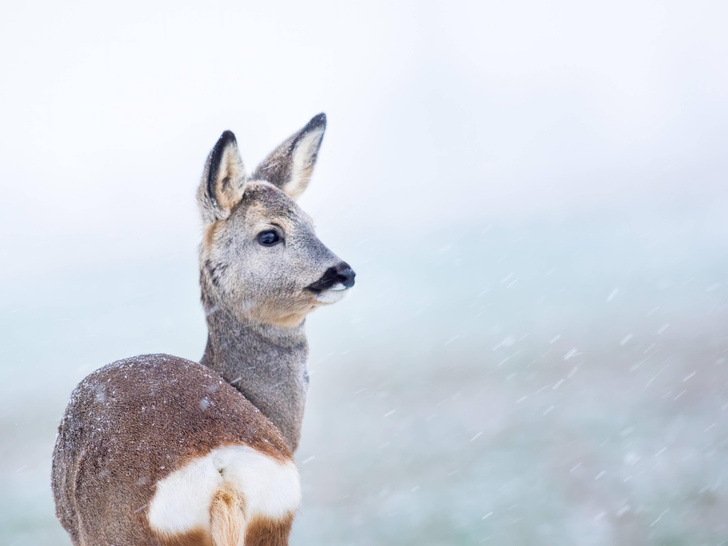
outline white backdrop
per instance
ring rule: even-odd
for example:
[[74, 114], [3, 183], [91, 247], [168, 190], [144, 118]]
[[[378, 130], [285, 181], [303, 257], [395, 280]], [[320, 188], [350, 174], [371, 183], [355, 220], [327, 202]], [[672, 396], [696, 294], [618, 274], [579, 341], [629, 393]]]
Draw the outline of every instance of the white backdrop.
[[[357, 269], [359, 286], [350, 300], [310, 318], [312, 393], [300, 454], [307, 503], [293, 533], [297, 543], [408, 544], [535, 543], [612, 544], [717, 543], [728, 535], [720, 515], [727, 509], [725, 372], [720, 359], [725, 347], [728, 141], [728, 39], [724, 28], [728, 10], [721, 2], [284, 2], [127, 2], [115, 6], [96, 2], [15, 3], [4, 7], [0, 23], [0, 332], [0, 461], [0, 537], [10, 544], [59, 544], [65, 536], [53, 517], [47, 479], [54, 429], [74, 382], [105, 362], [138, 353], [164, 351], [195, 359], [201, 355], [206, 332], [197, 301], [196, 247], [199, 231], [194, 194], [207, 152], [224, 129], [234, 130], [249, 171], [275, 145], [322, 110], [329, 123], [312, 186], [302, 200], [325, 242]], [[665, 474], [652, 462], [631, 482], [619, 470], [648, 460], [669, 443]], [[549, 452], [566, 466], [540, 467], [538, 453]], [[348, 404], [364, 388], [373, 394], [359, 405]], [[655, 345], [662, 356], [629, 370], [651, 355]], [[573, 373], [573, 347], [581, 359]]]

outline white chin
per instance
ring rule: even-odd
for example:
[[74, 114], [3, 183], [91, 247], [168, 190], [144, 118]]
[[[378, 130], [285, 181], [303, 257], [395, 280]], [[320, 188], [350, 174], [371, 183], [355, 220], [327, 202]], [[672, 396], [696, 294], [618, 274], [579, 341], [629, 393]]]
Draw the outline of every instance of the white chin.
[[344, 285], [339, 283], [326, 290], [321, 292], [316, 295], [315, 298], [318, 302], [329, 304], [338, 302], [345, 298], [349, 291]]

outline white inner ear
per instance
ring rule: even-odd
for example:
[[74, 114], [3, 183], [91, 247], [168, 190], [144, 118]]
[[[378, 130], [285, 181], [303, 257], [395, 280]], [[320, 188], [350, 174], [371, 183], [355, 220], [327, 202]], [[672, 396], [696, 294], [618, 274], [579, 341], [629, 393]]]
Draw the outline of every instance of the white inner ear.
[[224, 166], [225, 174], [231, 177], [232, 180], [242, 180], [245, 176], [245, 169], [241, 158], [236, 146], [232, 145], [226, 148], [223, 153], [222, 166]]
[[[235, 145], [230, 145], [225, 148], [222, 155], [220, 167], [215, 185], [216, 189], [216, 199], [226, 217], [231, 210], [242, 198], [245, 180], [247, 176], [243, 162]], [[227, 184], [223, 187], [223, 181], [226, 177], [228, 180]]]
[[320, 145], [324, 130], [322, 128], [312, 131], [299, 140], [293, 153], [290, 175], [289, 181], [285, 183], [282, 189], [287, 194], [295, 200], [306, 188], [312, 175], [315, 157]]

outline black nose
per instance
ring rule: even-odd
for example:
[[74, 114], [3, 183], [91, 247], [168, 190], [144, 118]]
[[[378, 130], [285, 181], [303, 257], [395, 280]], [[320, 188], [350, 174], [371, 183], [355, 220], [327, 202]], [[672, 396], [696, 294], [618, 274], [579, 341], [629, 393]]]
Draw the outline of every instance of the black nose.
[[346, 262], [342, 262], [334, 268], [337, 277], [337, 282], [341, 283], [347, 288], [354, 286], [356, 273], [354, 271]]
[[344, 287], [349, 288], [355, 284], [355, 273], [349, 265], [345, 262], [341, 262], [337, 265], [329, 268], [319, 280], [309, 286], [308, 288], [316, 292], [327, 290], [338, 284], [342, 284]]

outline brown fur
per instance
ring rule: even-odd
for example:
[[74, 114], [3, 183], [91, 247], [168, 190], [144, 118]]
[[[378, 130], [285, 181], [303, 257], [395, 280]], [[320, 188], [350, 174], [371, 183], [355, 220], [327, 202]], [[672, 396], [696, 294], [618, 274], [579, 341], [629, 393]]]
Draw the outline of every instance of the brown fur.
[[178, 535], [163, 537], [159, 537], [159, 541], [162, 546], [215, 546], [211, 537], [207, 530], [197, 530], [187, 533]]
[[91, 374], [75, 390], [60, 426], [53, 461], [53, 487], [58, 517], [76, 543], [87, 545], [113, 544], [120, 546], [154, 543], [146, 516], [156, 483], [194, 458], [204, 456], [216, 447], [233, 444], [247, 445], [278, 460], [292, 460], [291, 453], [279, 432], [249, 401], [216, 374], [200, 364], [167, 355], [149, 355], [116, 362]]
[[285, 546], [288, 542], [288, 538], [293, 520], [293, 515], [281, 520], [274, 520], [266, 518], [256, 518], [249, 522], [245, 538], [245, 546]]

